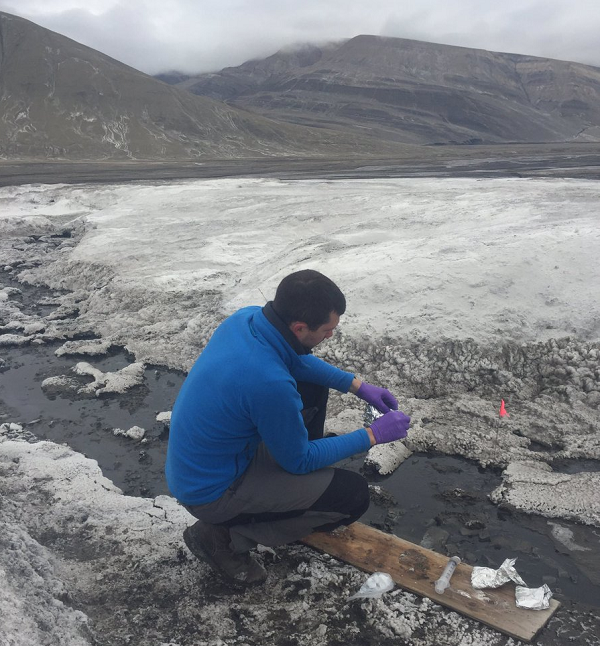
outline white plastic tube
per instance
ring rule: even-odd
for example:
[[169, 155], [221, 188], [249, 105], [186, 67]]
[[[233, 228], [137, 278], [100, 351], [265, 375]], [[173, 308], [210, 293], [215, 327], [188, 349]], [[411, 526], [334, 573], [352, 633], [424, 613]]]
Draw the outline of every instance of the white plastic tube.
[[454, 571], [456, 567], [461, 561], [460, 557], [454, 556], [450, 558], [450, 559], [439, 578], [435, 583], [435, 591], [439, 594], [443, 594], [445, 590], [449, 585], [449, 582]]

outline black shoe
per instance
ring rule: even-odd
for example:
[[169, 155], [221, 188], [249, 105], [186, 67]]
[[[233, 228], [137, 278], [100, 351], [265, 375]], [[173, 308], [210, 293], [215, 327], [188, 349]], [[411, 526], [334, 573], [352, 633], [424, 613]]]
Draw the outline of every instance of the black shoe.
[[205, 561], [215, 570], [230, 580], [247, 585], [261, 583], [266, 579], [267, 575], [265, 568], [247, 553], [237, 554], [230, 549], [230, 536], [228, 528], [217, 525], [213, 525], [198, 521], [192, 526], [185, 529], [183, 535], [184, 541], [189, 550], [197, 557]]

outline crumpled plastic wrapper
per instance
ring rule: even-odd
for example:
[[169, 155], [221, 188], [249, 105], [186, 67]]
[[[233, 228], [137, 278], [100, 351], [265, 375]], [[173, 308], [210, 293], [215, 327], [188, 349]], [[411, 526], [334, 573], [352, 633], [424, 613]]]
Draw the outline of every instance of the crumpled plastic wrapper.
[[516, 605], [520, 608], [536, 610], [541, 610], [549, 608], [549, 602], [553, 595], [553, 594], [549, 587], [545, 584], [538, 588], [530, 588], [519, 586], [515, 588]]
[[473, 567], [471, 578], [471, 583], [473, 587], [477, 589], [490, 588], [497, 588], [510, 581], [512, 581], [521, 586], [526, 586], [526, 584], [516, 571], [514, 567], [517, 558], [513, 559], [506, 559], [497, 570], [485, 567]]
[[387, 573], [379, 572], [375, 572], [366, 580], [357, 593], [348, 598], [349, 600], [363, 598], [377, 598], [381, 596], [386, 592], [394, 588], [394, 582], [391, 576]]

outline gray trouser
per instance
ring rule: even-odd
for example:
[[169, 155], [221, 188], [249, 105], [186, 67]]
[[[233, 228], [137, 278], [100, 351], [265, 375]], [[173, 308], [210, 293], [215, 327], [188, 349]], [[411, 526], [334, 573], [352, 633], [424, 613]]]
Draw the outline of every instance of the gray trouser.
[[[228, 488], [220, 498], [207, 504], [186, 507], [195, 517], [207, 523], [228, 525], [230, 532], [232, 549], [237, 552], [245, 552], [260, 544], [267, 546], [275, 546], [290, 543], [310, 534], [317, 528], [349, 518], [349, 514], [345, 514], [338, 511], [319, 511], [310, 509], [326, 491], [334, 476], [335, 468], [326, 468], [302, 475], [291, 474], [277, 464], [262, 443], [245, 473]], [[252, 517], [250, 521], [237, 523], [237, 519], [243, 520], [245, 515]]]

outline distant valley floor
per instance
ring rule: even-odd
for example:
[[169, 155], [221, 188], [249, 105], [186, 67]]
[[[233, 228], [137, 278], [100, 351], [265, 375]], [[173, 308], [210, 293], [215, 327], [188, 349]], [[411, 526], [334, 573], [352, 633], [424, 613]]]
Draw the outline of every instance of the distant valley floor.
[[36, 183], [113, 183], [133, 181], [255, 176], [285, 179], [354, 179], [396, 177], [556, 177], [600, 180], [600, 144], [558, 144], [538, 145], [516, 145], [457, 147], [453, 146], [416, 148], [401, 159], [384, 158], [378, 159], [337, 158], [333, 159], [297, 158], [272, 158], [233, 160], [140, 161], [136, 160], [76, 161], [0, 160], [0, 187]]

